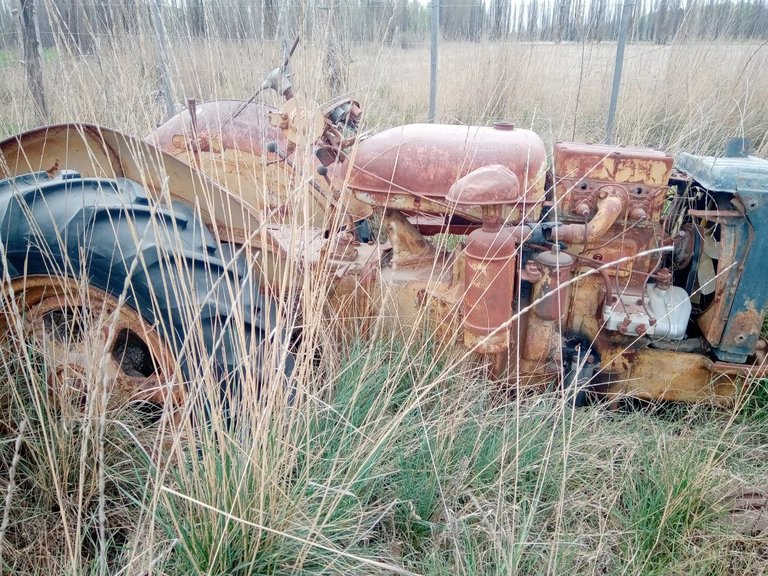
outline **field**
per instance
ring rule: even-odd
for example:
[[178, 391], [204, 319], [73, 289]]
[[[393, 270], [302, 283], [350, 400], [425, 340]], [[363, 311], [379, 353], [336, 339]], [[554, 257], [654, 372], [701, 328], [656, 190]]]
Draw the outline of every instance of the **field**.
[[[111, 406], [101, 388], [98, 360], [88, 375], [94, 387], [81, 406], [67, 393], [51, 389], [44, 353], [25, 332], [10, 297], [3, 292], [2, 309], [7, 327], [0, 379], [0, 571], [4, 574], [256, 574], [687, 574], [764, 574], [768, 569], [765, 519], [738, 509], [737, 494], [765, 490], [768, 473], [768, 390], [759, 382], [731, 408], [683, 405], [572, 408], [570, 398], [557, 390], [518, 399], [459, 351], [443, 351], [417, 335], [403, 342], [380, 331], [374, 340], [333, 343], [322, 317], [322, 294], [313, 293], [307, 280], [304, 292], [304, 339], [291, 382], [271, 381], [258, 397], [253, 380], [244, 379], [239, 399], [222, 399], [218, 381], [202, 361], [188, 384], [193, 402], [181, 418], [148, 419], [133, 406]], [[718, 153], [729, 136], [750, 137], [759, 156], [768, 156], [768, 48], [758, 44], [631, 45], [628, 50], [618, 118], [618, 143], [661, 147], [672, 152]], [[538, 132], [548, 144], [560, 140], [600, 141], [603, 137], [615, 45], [442, 43], [438, 109], [440, 121], [471, 124], [503, 119]], [[92, 55], [46, 54], [44, 66], [51, 122], [93, 121], [142, 136], [163, 120], [157, 66], [149, 38], [104, 42]], [[346, 46], [351, 58], [348, 87], [366, 112], [365, 129], [373, 130], [426, 119], [429, 54], [424, 46]], [[171, 72], [175, 99], [247, 98], [279, 59], [275, 44], [202, 42], [173, 44]], [[17, 55], [0, 56], [0, 134], [7, 136], [37, 123]], [[330, 99], [320, 47], [300, 44], [294, 63], [295, 86], [322, 103]]]
[[[765, 154], [768, 143], [768, 82], [763, 72], [768, 64], [768, 51], [759, 44], [690, 44], [672, 45], [630, 45], [627, 49], [617, 124], [617, 140], [624, 144], [652, 146], [671, 151], [719, 152], [725, 139], [736, 135], [752, 139], [757, 155]], [[442, 43], [438, 84], [438, 118], [445, 122], [483, 125], [502, 118], [538, 132], [548, 144], [558, 140], [599, 141], [603, 140], [616, 44]], [[157, 60], [149, 38], [135, 43], [129, 38], [108, 44], [91, 56], [74, 56], [63, 53], [44, 59], [51, 122], [75, 120], [96, 122], [135, 134], [148, 134], [163, 118]], [[421, 44], [412, 48], [355, 44], [344, 46], [350, 58], [347, 91], [362, 103], [369, 130], [426, 120], [429, 86], [429, 50]], [[173, 45], [170, 67], [175, 100], [181, 108], [189, 96], [203, 100], [250, 97], [268, 71], [280, 61], [277, 44], [212, 42], [202, 41]], [[0, 127], [4, 136], [36, 124], [30, 99], [26, 97], [23, 69], [10, 59], [0, 60], [3, 71], [2, 98], [6, 104], [0, 112]], [[297, 88], [321, 103], [329, 99], [322, 46], [302, 45], [294, 60], [294, 81]]]

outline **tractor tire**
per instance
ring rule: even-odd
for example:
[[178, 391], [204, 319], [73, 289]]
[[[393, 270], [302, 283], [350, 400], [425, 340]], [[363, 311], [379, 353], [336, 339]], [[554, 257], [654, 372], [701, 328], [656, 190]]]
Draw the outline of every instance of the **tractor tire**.
[[105, 378], [105, 367], [112, 391], [123, 401], [165, 405], [181, 403], [193, 381], [214, 376], [223, 389], [244, 375], [255, 378], [260, 389], [263, 379], [284, 372], [290, 360], [272, 361], [273, 371], [268, 370], [262, 357], [263, 344], [274, 324], [274, 309], [264, 300], [248, 267], [225, 255], [195, 212], [183, 203], [161, 205], [153, 201], [139, 184], [127, 179], [81, 178], [77, 173], [65, 171], [54, 179], [44, 172], [27, 174], [0, 181], [0, 268], [6, 293], [0, 302], [7, 329], [13, 322], [27, 333], [43, 339], [53, 353], [55, 367], [46, 365], [47, 373], [60, 387], [78, 388], [83, 396], [93, 381], [94, 362], [100, 369], [99, 378]]

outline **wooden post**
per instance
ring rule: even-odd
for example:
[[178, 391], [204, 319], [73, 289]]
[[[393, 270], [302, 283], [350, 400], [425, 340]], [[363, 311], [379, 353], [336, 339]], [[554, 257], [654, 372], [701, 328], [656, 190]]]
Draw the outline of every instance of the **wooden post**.
[[20, 7], [18, 23], [19, 27], [19, 37], [21, 45], [21, 51], [26, 73], [28, 86], [34, 100], [36, 116], [39, 123], [45, 125], [48, 121], [48, 111], [45, 98], [43, 76], [41, 50], [39, 34], [37, 23], [35, 0], [20, 0]]

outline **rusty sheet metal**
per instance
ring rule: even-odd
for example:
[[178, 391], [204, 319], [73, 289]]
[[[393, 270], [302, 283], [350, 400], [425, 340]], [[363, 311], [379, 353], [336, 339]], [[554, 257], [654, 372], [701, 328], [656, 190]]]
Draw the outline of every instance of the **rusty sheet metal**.
[[478, 168], [492, 164], [504, 165], [517, 175], [523, 194], [523, 203], [513, 220], [538, 218], [544, 195], [546, 164], [545, 148], [539, 136], [527, 130], [503, 130], [487, 127], [473, 127], [429, 124], [425, 125], [409, 125], [385, 131], [358, 142], [352, 158], [334, 170], [333, 177], [337, 187], [347, 186], [355, 190], [356, 196], [373, 205], [409, 211], [442, 214], [455, 213], [479, 221], [480, 209], [457, 210], [445, 202], [445, 197], [454, 182]]
[[[146, 140], [172, 155], [185, 155], [197, 139], [198, 149], [202, 151], [237, 149], [255, 156], [269, 156], [273, 160], [277, 159], [276, 154], [269, 154], [265, 148], [267, 143], [274, 142], [283, 150], [287, 150], [288, 142], [281, 130], [269, 123], [269, 112], [277, 112], [277, 108], [251, 103], [243, 108], [240, 100], [224, 100], [199, 104], [195, 108], [197, 133], [193, 132], [192, 117], [187, 109], [169, 120], [147, 136]], [[237, 117], [232, 115], [241, 109]]]
[[[281, 129], [270, 124], [269, 115], [278, 113], [276, 109], [253, 103], [243, 106], [241, 101], [225, 100], [205, 103], [195, 106], [195, 125], [188, 109], [171, 119], [148, 136], [146, 140], [198, 169], [223, 186], [237, 194], [263, 219], [277, 223], [292, 223], [300, 225], [330, 227], [333, 220], [343, 221], [344, 215], [335, 216], [331, 211], [337, 209], [352, 216], [356, 220], [366, 219], [371, 213], [371, 208], [345, 193], [339, 194], [315, 170], [322, 165], [311, 149], [294, 147]], [[300, 166], [293, 168], [293, 152], [299, 152], [311, 161], [307, 166], [302, 158]], [[267, 148], [268, 143], [276, 145], [277, 149], [271, 153]], [[310, 204], [307, 210], [301, 204], [305, 197]]]
[[715, 298], [698, 318], [697, 323], [707, 341], [716, 348], [720, 343], [729, 313], [733, 304], [733, 299], [741, 272], [738, 264], [742, 262], [749, 247], [748, 235], [739, 220], [727, 219], [720, 222], [720, 234], [718, 267], [720, 272], [715, 279]]
[[224, 188], [193, 170], [186, 164], [139, 139], [108, 128], [87, 124], [62, 124], [35, 129], [6, 139], [0, 143], [1, 152], [0, 175], [5, 177], [43, 170], [53, 175], [62, 170], [75, 170], [85, 177], [129, 178], [140, 183], [158, 200], [162, 200], [167, 189], [173, 198], [194, 205], [199, 205], [203, 220], [208, 226], [223, 225], [223, 229], [244, 235], [247, 231], [257, 229], [260, 224], [259, 218], [237, 197]]
[[[743, 362], [756, 351], [763, 320], [768, 310], [768, 287], [765, 282], [764, 266], [768, 258], [768, 246], [764, 239], [768, 226], [768, 206], [765, 189], [754, 189], [755, 180], [768, 182], [768, 177], [750, 174], [738, 179], [739, 192], [738, 197], [732, 200], [732, 204], [739, 206], [745, 211], [745, 217], [738, 219], [721, 219], [721, 253], [723, 244], [723, 231], [729, 231], [732, 227], [736, 232], [734, 241], [739, 245], [734, 258], [738, 276], [733, 284], [729, 284], [725, 297], [732, 301], [720, 342], [715, 348], [715, 353], [719, 360], [730, 362]], [[732, 221], [738, 222], [737, 227], [724, 224]], [[722, 255], [717, 266], [722, 262]]]
[[748, 340], [757, 342], [762, 329], [764, 318], [763, 311], [757, 309], [755, 301], [751, 299], [748, 299], [739, 306], [739, 310], [731, 314], [726, 327], [727, 331], [727, 335], [721, 342], [721, 346], [732, 342], [738, 345], [744, 345]]
[[470, 235], [464, 253], [465, 275], [465, 289], [463, 299], [463, 305], [465, 344], [468, 348], [484, 354], [494, 354], [509, 347], [509, 337], [506, 330], [497, 330], [511, 318], [514, 295], [516, 259], [517, 247], [510, 232], [504, 229], [493, 231], [486, 230], [485, 224], [482, 229], [473, 231]]
[[620, 194], [624, 202], [625, 214], [630, 221], [658, 221], [663, 206], [672, 169], [672, 157], [662, 152], [651, 149], [591, 144], [580, 144], [559, 142], [554, 145], [554, 173], [556, 202], [562, 219], [572, 218], [580, 221], [596, 213], [600, 199], [607, 194]]
[[674, 352], [647, 348], [638, 351], [634, 356], [629, 373], [618, 381], [612, 382], [608, 389], [609, 395], [621, 395], [656, 400], [695, 402], [707, 401], [716, 404], [730, 404], [736, 398], [740, 388], [739, 377], [727, 374], [713, 374], [710, 370], [710, 361], [703, 355]]
[[493, 207], [514, 204], [521, 200], [519, 179], [515, 173], [505, 166], [497, 164], [491, 164], [477, 169], [464, 176], [451, 185], [445, 199], [449, 202], [463, 207], [472, 206], [486, 206]]

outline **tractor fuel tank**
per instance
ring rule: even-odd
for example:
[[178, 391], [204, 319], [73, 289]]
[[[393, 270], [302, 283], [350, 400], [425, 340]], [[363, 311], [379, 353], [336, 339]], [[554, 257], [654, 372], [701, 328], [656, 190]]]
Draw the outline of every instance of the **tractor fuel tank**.
[[498, 123], [491, 127], [426, 124], [406, 125], [381, 132], [359, 142], [351, 159], [337, 166], [333, 174], [336, 187], [346, 186], [354, 192], [356, 198], [371, 205], [415, 213], [452, 214], [465, 217], [474, 222], [481, 222], [480, 207], [458, 207], [447, 202], [445, 198], [450, 188], [457, 180], [483, 166], [498, 164], [510, 169], [518, 178], [522, 195], [521, 202], [514, 206], [505, 208], [503, 219], [509, 223], [538, 219], [545, 193], [546, 153], [541, 137], [531, 131], [515, 128], [512, 124]]

